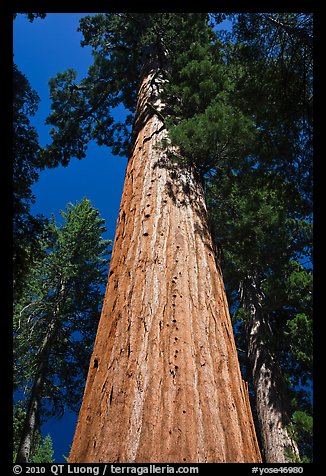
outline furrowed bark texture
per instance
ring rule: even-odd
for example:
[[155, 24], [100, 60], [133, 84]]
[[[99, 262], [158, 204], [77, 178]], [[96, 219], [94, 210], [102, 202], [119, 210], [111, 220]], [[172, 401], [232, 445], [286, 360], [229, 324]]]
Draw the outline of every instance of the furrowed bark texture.
[[260, 457], [246, 387], [241, 377], [221, 274], [216, 265], [211, 239], [206, 222], [206, 208], [202, 190], [191, 169], [183, 170], [178, 166], [167, 167], [165, 152], [155, 147], [166, 134], [161, 115], [154, 112], [159, 102], [150, 107], [147, 102], [152, 101], [155, 74], [152, 70], [145, 78], [139, 92], [137, 132], [133, 152], [127, 168], [106, 293], [80, 413], [70, 456], [71, 462], [260, 462]]
[[287, 428], [290, 422], [289, 413], [290, 404], [287, 392], [276, 357], [270, 347], [270, 343], [273, 339], [272, 330], [262, 307], [263, 296], [258, 278], [254, 276], [249, 276], [241, 286], [242, 292], [242, 303], [250, 316], [248, 326], [248, 355], [252, 368], [253, 382], [255, 393], [257, 417], [260, 429], [264, 461], [270, 463], [288, 463], [299, 459], [299, 452], [297, 444], [290, 434]]

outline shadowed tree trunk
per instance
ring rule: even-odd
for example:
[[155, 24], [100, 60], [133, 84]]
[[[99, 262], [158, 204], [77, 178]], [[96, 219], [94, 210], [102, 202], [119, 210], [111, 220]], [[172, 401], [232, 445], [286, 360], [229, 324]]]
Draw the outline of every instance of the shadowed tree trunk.
[[210, 234], [206, 222], [207, 214], [202, 187], [193, 170], [170, 164], [165, 151], [157, 146], [167, 134], [161, 113], [162, 107], [156, 93], [162, 80], [157, 65], [148, 62], [139, 90], [133, 149], [127, 168], [105, 298], [82, 403], [70, 456], [70, 462], [257, 462], [261, 460], [250, 408], [247, 389], [241, 376], [221, 273], [216, 263]]
[[43, 388], [46, 376], [48, 365], [48, 361], [52, 338], [54, 338], [55, 326], [55, 320], [54, 318], [51, 324], [50, 324], [41, 349], [38, 356], [38, 364], [34, 379], [23, 428], [20, 443], [17, 452], [16, 463], [26, 463], [30, 462], [30, 456], [32, 448], [33, 440], [35, 433], [39, 426], [40, 408]]
[[299, 452], [297, 444], [291, 437], [287, 429], [290, 422], [289, 413], [290, 404], [286, 389], [276, 357], [270, 347], [270, 343], [274, 340], [268, 318], [264, 313], [262, 306], [264, 296], [257, 276], [248, 276], [241, 284], [241, 300], [244, 308], [248, 313], [247, 333], [248, 337], [248, 357], [251, 364], [256, 403], [257, 416], [262, 440], [264, 461], [270, 463], [287, 463], [299, 458]]
[[17, 451], [16, 462], [19, 463], [26, 463], [30, 462], [30, 458], [35, 431], [39, 428], [41, 402], [43, 389], [47, 374], [48, 368], [49, 357], [53, 340], [56, 338], [59, 324], [57, 317], [60, 313], [63, 302], [63, 297], [65, 294], [66, 286], [64, 281], [60, 281], [59, 287], [60, 291], [54, 305], [53, 314], [41, 347], [37, 356], [37, 367], [34, 378], [26, 415], [23, 427], [19, 446]]

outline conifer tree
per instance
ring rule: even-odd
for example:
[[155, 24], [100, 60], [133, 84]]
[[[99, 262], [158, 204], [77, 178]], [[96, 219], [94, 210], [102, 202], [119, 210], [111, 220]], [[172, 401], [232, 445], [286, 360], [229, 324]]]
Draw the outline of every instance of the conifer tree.
[[[98, 212], [86, 198], [76, 205], [68, 204], [66, 211], [60, 211], [64, 223], [57, 225], [53, 216], [42, 238], [42, 254], [28, 273], [21, 297], [14, 305], [14, 377], [15, 389], [25, 394], [25, 416], [20, 435], [20, 443], [17, 449], [17, 462], [31, 462], [33, 442], [42, 423], [52, 416], [61, 416], [66, 406], [76, 411], [79, 404], [86, 371], [85, 362], [89, 358], [99, 315], [99, 307], [103, 292], [102, 287], [106, 278], [108, 240], [102, 239], [102, 234], [105, 230], [104, 220], [100, 218]], [[50, 451], [49, 439], [39, 449], [39, 456], [34, 453], [33, 458], [41, 458], [40, 451]]]

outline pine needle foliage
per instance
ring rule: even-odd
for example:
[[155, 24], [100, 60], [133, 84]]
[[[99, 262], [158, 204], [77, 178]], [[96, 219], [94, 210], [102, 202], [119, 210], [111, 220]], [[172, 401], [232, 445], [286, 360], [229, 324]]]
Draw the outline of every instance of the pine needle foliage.
[[105, 230], [104, 221], [88, 199], [84, 199], [75, 205], [69, 202], [65, 211], [61, 211], [61, 223], [56, 223], [54, 215], [42, 236], [42, 254], [29, 272], [21, 297], [14, 305], [14, 378], [15, 390], [23, 393], [27, 403], [29, 398], [40, 359], [46, 342], [50, 342], [46, 356], [47, 360], [42, 393], [42, 408], [39, 418], [39, 424], [52, 416], [61, 417], [66, 407], [78, 412], [90, 355], [97, 327], [107, 274], [109, 249], [110, 241], [101, 238]]

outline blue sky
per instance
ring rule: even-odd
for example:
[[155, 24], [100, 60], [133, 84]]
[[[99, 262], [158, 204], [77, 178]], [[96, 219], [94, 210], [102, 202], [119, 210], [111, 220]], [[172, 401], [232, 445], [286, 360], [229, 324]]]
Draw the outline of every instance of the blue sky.
[[[38, 111], [32, 121], [38, 131], [40, 144], [44, 145], [51, 142], [49, 134], [50, 126], [45, 125], [45, 120], [50, 111], [50, 105], [48, 81], [58, 73], [73, 67], [78, 73], [78, 80], [85, 76], [88, 68], [92, 62], [92, 57], [89, 48], [81, 48], [80, 43], [82, 36], [77, 30], [79, 19], [89, 13], [49, 13], [45, 19], [36, 19], [32, 24], [22, 15], [18, 15], [14, 23], [14, 60], [19, 68], [27, 77], [33, 89], [37, 91], [41, 100]], [[95, 144], [91, 144], [88, 149], [87, 157], [82, 160], [72, 159], [67, 167], [60, 166], [54, 169], [49, 169], [40, 173], [39, 181], [33, 186], [33, 191], [36, 201], [31, 210], [34, 214], [41, 213], [48, 217], [54, 212], [57, 217], [60, 209], [64, 209], [67, 203], [79, 201], [85, 196], [90, 199], [94, 206], [99, 209], [101, 215], [106, 221], [108, 231], [105, 237], [113, 239], [122, 190], [127, 159], [113, 156], [108, 148], [99, 147]]]
[[[49, 127], [45, 125], [45, 120], [50, 111], [50, 105], [48, 81], [58, 73], [73, 67], [79, 74], [78, 79], [84, 77], [93, 60], [89, 48], [81, 48], [80, 43], [82, 36], [77, 30], [79, 19], [90, 13], [51, 13], [44, 19], [36, 19], [32, 24], [22, 15], [18, 15], [14, 23], [14, 60], [21, 72], [25, 74], [29, 81], [40, 97], [39, 109], [32, 121], [38, 132], [40, 144], [43, 146], [50, 142]], [[53, 212], [59, 220], [59, 210], [65, 209], [66, 203], [80, 201], [86, 196], [98, 210], [106, 222], [107, 232], [104, 237], [113, 240], [120, 203], [127, 159], [113, 156], [109, 149], [91, 144], [84, 160], [71, 159], [69, 166], [41, 171], [38, 182], [32, 188], [36, 200], [31, 209], [32, 213], [50, 217]], [[45, 436], [49, 432], [53, 440], [55, 453], [55, 463], [65, 462], [63, 455], [68, 455], [76, 424], [77, 415], [67, 412], [61, 420], [52, 419], [41, 429]]]

